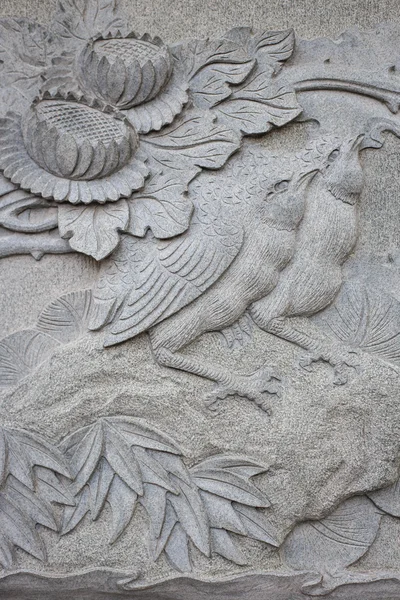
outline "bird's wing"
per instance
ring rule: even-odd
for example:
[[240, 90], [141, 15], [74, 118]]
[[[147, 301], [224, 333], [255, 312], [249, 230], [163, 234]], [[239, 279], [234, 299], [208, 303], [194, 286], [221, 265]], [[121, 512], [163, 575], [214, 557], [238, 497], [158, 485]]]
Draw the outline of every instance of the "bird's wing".
[[119, 343], [135, 336], [175, 313], [198, 297], [214, 283], [216, 282], [237, 256], [243, 241], [243, 228], [224, 210], [224, 220], [217, 204], [205, 203], [197, 212], [194, 220], [187, 232], [176, 238], [160, 241], [151, 236], [141, 238], [125, 235], [115, 256], [109, 260], [93, 293], [93, 311], [90, 325], [90, 329], [98, 329], [107, 323], [111, 324], [106, 342], [107, 346]]

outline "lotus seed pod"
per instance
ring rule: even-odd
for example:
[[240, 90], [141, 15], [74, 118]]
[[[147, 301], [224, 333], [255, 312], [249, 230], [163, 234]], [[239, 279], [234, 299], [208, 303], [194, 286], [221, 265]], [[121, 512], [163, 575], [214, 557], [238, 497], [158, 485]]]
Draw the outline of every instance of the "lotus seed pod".
[[138, 137], [132, 126], [112, 115], [76, 102], [60, 100], [42, 100], [31, 107], [23, 120], [22, 129], [24, 142], [29, 155], [40, 167], [57, 176], [74, 180], [88, 181], [109, 176], [124, 167], [132, 158], [138, 146]]
[[98, 39], [89, 43], [82, 52], [78, 61], [78, 68], [83, 85], [97, 96], [109, 104], [120, 109], [128, 109], [153, 99], [162, 89], [169, 79], [172, 72], [172, 59], [168, 47], [158, 38], [153, 39], [147, 35], [138, 40], [133, 34], [125, 38]]

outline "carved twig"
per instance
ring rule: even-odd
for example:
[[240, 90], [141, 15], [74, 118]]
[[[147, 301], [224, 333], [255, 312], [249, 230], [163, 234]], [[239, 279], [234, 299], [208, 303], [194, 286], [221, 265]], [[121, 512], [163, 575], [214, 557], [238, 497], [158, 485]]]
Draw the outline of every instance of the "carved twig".
[[52, 237], [45, 233], [28, 235], [21, 233], [16, 233], [2, 237], [0, 237], [0, 258], [16, 255], [31, 254], [36, 260], [40, 260], [44, 254], [63, 254], [73, 252], [67, 240], [64, 240], [58, 237]]
[[294, 84], [294, 88], [296, 92], [317, 91], [342, 91], [367, 96], [383, 102], [389, 109], [392, 113], [396, 114], [400, 108], [400, 92], [373, 85], [350, 80], [325, 78], [320, 78], [316, 79], [310, 79], [299, 81]]

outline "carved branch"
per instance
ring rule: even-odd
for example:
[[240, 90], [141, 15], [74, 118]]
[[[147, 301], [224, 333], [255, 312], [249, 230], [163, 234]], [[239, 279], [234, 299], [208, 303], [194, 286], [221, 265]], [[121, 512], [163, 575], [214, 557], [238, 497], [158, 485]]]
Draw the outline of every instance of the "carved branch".
[[15, 233], [11, 235], [0, 237], [0, 258], [17, 255], [31, 254], [36, 260], [40, 260], [44, 254], [64, 254], [74, 252], [67, 241], [57, 237], [52, 237], [45, 233], [28, 235], [21, 233]]
[[400, 92], [373, 85], [350, 80], [340, 79], [318, 78], [304, 80], [294, 83], [294, 88], [296, 92], [319, 91], [344, 91], [350, 93], [367, 96], [383, 102], [394, 115], [400, 110]]

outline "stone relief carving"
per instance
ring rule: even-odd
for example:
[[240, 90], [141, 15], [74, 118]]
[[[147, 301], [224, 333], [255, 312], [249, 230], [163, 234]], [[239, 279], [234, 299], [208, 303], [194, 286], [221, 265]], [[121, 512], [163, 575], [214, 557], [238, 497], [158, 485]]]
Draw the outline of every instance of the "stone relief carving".
[[[114, 544], [130, 524], [138, 502], [144, 507], [150, 521], [150, 551], [154, 561], [164, 552], [174, 568], [184, 572], [192, 570], [189, 547], [192, 543], [206, 556], [216, 553], [240, 565], [246, 564], [246, 559], [236, 546], [233, 534], [252, 538], [274, 546], [279, 546], [273, 526], [259, 509], [268, 508], [271, 504], [264, 494], [251, 482], [251, 478], [263, 472], [265, 468], [246, 458], [226, 455], [213, 456], [188, 469], [183, 461], [182, 453], [173, 440], [139, 420], [126, 417], [103, 418], [71, 434], [57, 447], [31, 432], [1, 428], [2, 469], [1, 473], [0, 516], [2, 527], [0, 542], [0, 564], [9, 568], [13, 565], [14, 548], [18, 547], [41, 561], [46, 560], [46, 550], [35, 526], [40, 525], [65, 535], [75, 529], [88, 513], [93, 521], [97, 521], [107, 502], [112, 509], [113, 523], [109, 542]], [[53, 503], [64, 506], [61, 522], [57, 522]]]
[[[365, 354], [397, 375], [400, 364], [400, 272], [395, 276], [397, 249], [391, 257], [393, 289], [380, 278], [384, 266], [353, 261], [360, 244], [366, 177], [363, 156], [383, 146], [388, 132], [400, 138], [400, 85], [397, 73], [397, 38], [389, 26], [374, 34], [353, 32], [339, 42], [296, 40], [293, 30], [256, 33], [246, 27], [233, 29], [218, 40], [193, 40], [169, 46], [157, 37], [134, 34], [115, 0], [61, 0], [49, 29], [23, 19], [0, 20], [0, 257], [29, 253], [38, 261], [45, 254], [83, 253], [99, 262], [99, 275], [93, 289], [70, 292], [53, 301], [40, 315], [34, 327], [18, 331], [0, 341], [0, 387], [12, 389], [25, 383], [67, 346], [99, 334], [105, 352], [146, 332], [159, 367], [190, 374], [215, 383], [206, 393], [206, 406], [226, 410], [225, 397], [252, 400], [256, 417], [272, 427], [268, 416], [280, 397], [292, 393], [293, 381], [318, 368], [330, 368], [329, 384], [351, 393], [352, 381], [365, 375]], [[382, 476], [381, 489], [363, 489], [326, 512], [278, 529], [274, 521], [276, 507], [253, 478], [269, 470], [246, 456], [209, 452], [191, 462], [173, 439], [138, 417], [108, 414], [73, 431], [58, 444], [29, 431], [5, 426], [0, 428], [0, 561], [7, 573], [16, 567], [19, 550], [46, 563], [46, 529], [66, 537], [112, 510], [110, 544], [118, 544], [142, 508], [147, 515], [149, 556], [153, 562], [166, 558], [175, 571], [194, 572], [201, 560], [220, 556], [238, 568], [248, 565], [246, 542], [258, 542], [282, 558], [288, 591], [321, 596], [344, 586], [399, 579], [393, 572], [356, 572], [348, 568], [366, 556], [386, 518], [399, 518], [399, 483]], [[250, 343], [259, 330], [301, 352], [284, 371], [275, 367], [270, 353], [253, 371], [238, 371], [186, 350], [206, 333], [218, 332], [232, 353]], [[259, 137], [300, 122], [318, 124], [300, 149], [282, 139], [271, 149]], [[141, 589], [135, 574], [110, 574], [117, 594]], [[92, 577], [98, 582], [107, 572], [106, 568]], [[356, 108], [345, 102], [350, 94]]]
[[12, 334], [0, 341], [0, 387], [14, 385], [20, 381], [41, 364], [48, 359], [61, 344], [70, 343], [86, 332], [90, 310], [92, 302], [90, 290], [69, 293], [50, 304], [40, 315], [34, 329], [23, 330]]

